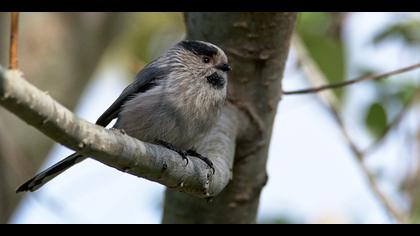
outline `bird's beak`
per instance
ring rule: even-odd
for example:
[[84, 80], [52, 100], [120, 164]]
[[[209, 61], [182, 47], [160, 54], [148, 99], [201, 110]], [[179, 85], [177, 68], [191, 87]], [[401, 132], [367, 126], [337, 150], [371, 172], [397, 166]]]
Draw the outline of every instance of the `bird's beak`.
[[215, 66], [215, 68], [220, 70], [224, 72], [232, 71], [231, 70], [231, 68], [229, 64], [223, 63], [221, 64], [219, 64]]

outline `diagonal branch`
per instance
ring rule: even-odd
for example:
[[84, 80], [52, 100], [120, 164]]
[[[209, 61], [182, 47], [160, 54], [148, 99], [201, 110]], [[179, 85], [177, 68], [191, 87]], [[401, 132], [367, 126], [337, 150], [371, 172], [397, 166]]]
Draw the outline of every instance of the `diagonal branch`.
[[315, 93], [330, 89], [333, 89], [340, 88], [360, 82], [364, 81], [373, 80], [378, 80], [388, 78], [392, 76], [400, 74], [414, 70], [420, 68], [420, 63], [419, 63], [388, 72], [380, 74], [370, 75], [363, 76], [358, 78], [331, 84], [319, 86], [317, 87], [291, 91], [283, 91], [283, 94], [288, 95], [298, 94], [302, 94]]
[[239, 117], [240, 113], [235, 107], [229, 104], [225, 107], [218, 122], [209, 135], [197, 143], [198, 150], [209, 157], [215, 166], [215, 175], [204, 162], [196, 158], [190, 158], [188, 166], [178, 154], [163, 147], [143, 142], [115, 130], [108, 130], [79, 118], [45, 93], [41, 91], [23, 79], [21, 73], [15, 70], [4, 71], [0, 67], [0, 104], [23, 120], [54, 140], [70, 148], [116, 169], [163, 184], [168, 187], [202, 198], [214, 196], [221, 192], [231, 179], [231, 171], [233, 164], [236, 136], [243, 117]]

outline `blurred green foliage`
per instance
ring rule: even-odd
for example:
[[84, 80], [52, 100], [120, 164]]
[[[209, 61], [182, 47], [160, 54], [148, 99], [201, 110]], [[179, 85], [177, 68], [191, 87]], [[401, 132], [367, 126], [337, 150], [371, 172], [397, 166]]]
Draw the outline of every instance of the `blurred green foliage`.
[[[374, 101], [366, 105], [364, 117], [364, 124], [370, 135], [374, 138], [379, 138], [383, 133], [391, 121], [395, 118], [396, 114], [402, 110], [404, 106], [411, 102], [415, 93], [418, 88], [414, 82], [407, 80], [400, 75], [395, 77], [394, 80], [389, 80], [385, 79], [374, 82], [364, 82], [371, 85], [376, 95]], [[375, 74], [374, 70], [368, 69], [362, 69], [360, 74], [361, 76]]]
[[[344, 80], [345, 70], [345, 55], [344, 46], [341, 37], [336, 37], [332, 34], [330, 29], [333, 25], [332, 20], [332, 15], [329, 13], [300, 13], [296, 29], [312, 57], [326, 76], [330, 83], [335, 83]], [[343, 95], [343, 90], [337, 89], [334, 92], [341, 102]]]
[[168, 13], [146, 12], [148, 13], [126, 13], [126, 20], [124, 25], [125, 29], [123, 34], [119, 36], [114, 45], [108, 58], [114, 62], [112, 63], [119, 62], [122, 67], [127, 67], [128, 71], [134, 76], [142, 67], [166, 51], [170, 47], [184, 37], [185, 33], [185, 28], [183, 14], [174, 12]]
[[142, 13], [133, 15], [131, 25], [132, 29], [130, 32], [128, 44], [130, 51], [139, 58], [149, 61], [162, 54], [172, 44], [182, 38], [185, 31], [183, 17], [181, 13]]
[[[404, 106], [412, 100], [414, 95], [415, 91], [419, 89], [415, 82], [406, 77], [405, 78], [401, 75], [396, 77], [392, 80], [383, 80], [375, 83], [374, 87], [377, 95], [377, 101], [373, 102], [366, 107], [367, 111], [365, 118], [365, 125], [373, 137], [377, 138], [380, 133], [382, 133], [387, 125], [386, 120], [390, 121], [393, 119], [385, 119], [393, 110], [397, 109], [401, 110]], [[418, 50], [420, 49], [420, 21], [417, 19], [405, 19], [382, 29], [382, 30], [373, 37], [372, 44], [376, 45], [388, 42], [392, 40], [399, 40], [405, 50]]]
[[[346, 56], [344, 44], [341, 38], [340, 33], [336, 34], [332, 33], [336, 26], [338, 15], [333, 13], [318, 13], [308, 12], [306, 13], [300, 13], [296, 29], [311, 56], [325, 75], [330, 83], [336, 83], [345, 80], [346, 68]], [[399, 113], [395, 111], [401, 108], [412, 99], [414, 92], [418, 87], [415, 83], [411, 82], [405, 83], [400, 81], [408, 81], [402, 79], [398, 82], [394, 82], [387, 80], [372, 83], [376, 94], [376, 99], [365, 107], [364, 118], [364, 124], [368, 132], [374, 138], [380, 137], [393, 117], [391, 114]], [[371, 42], [373, 46], [380, 43], [384, 43], [391, 39], [396, 39], [401, 40], [405, 47], [416, 46], [420, 46], [420, 21], [408, 18], [386, 27], [374, 36]], [[345, 89], [335, 89], [334, 92], [340, 102], [342, 102]], [[363, 68], [359, 74], [361, 75], [374, 74], [379, 72], [368, 68]], [[399, 79], [394, 78], [394, 81]]]
[[408, 46], [416, 46], [416, 47], [420, 46], [420, 20], [415, 19], [406, 20], [401, 22], [397, 22], [389, 27], [387, 27], [381, 32], [374, 37], [373, 42], [375, 44], [381, 43], [391, 39], [397, 39], [401, 40]]
[[415, 192], [410, 195], [415, 196], [413, 200], [412, 204], [411, 213], [412, 211], [411, 223], [416, 224], [420, 224], [420, 198], [418, 197], [420, 194], [419, 192]]

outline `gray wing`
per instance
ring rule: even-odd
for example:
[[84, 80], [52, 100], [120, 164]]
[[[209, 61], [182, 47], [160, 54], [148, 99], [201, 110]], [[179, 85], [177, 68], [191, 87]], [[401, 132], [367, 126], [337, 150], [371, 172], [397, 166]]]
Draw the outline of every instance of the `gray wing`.
[[164, 77], [165, 73], [163, 68], [150, 67], [146, 67], [138, 73], [135, 78], [133, 83], [126, 87], [121, 94], [111, 106], [100, 116], [96, 122], [96, 124], [105, 127], [114, 119], [117, 118], [121, 110], [123, 104], [133, 97], [138, 93], [145, 92], [150, 89], [157, 85], [158, 81]]

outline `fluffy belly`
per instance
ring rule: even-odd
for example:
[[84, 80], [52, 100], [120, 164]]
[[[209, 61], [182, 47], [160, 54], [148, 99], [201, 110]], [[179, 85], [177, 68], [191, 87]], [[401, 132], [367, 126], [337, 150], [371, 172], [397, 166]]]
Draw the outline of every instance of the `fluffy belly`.
[[154, 143], [158, 139], [168, 142], [182, 149], [189, 149], [208, 132], [214, 123], [215, 119], [219, 113], [217, 107], [212, 106], [213, 109], [205, 109], [204, 104], [198, 104], [197, 110], [202, 112], [197, 112], [192, 105], [179, 107], [172, 106], [170, 102], [163, 97], [162, 93], [158, 94], [148, 93], [150, 94], [141, 94], [129, 101], [124, 105], [122, 110], [119, 115], [115, 128], [122, 129], [129, 135], [142, 141]]
[[168, 142], [179, 148], [186, 149], [192, 148], [195, 141], [205, 133], [208, 128], [204, 127], [197, 127], [197, 123], [189, 121], [170, 110], [161, 106], [156, 106], [152, 112], [147, 107], [140, 110], [124, 110], [121, 112], [117, 122], [114, 128], [122, 129], [129, 135], [142, 141], [153, 143], [158, 139]]

